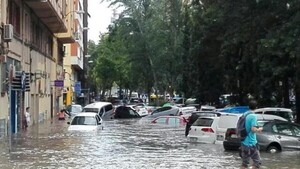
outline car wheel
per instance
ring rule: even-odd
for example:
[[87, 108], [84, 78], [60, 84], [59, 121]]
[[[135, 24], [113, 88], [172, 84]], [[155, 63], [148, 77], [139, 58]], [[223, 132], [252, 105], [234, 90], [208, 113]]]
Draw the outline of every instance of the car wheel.
[[278, 147], [274, 146], [269, 146], [267, 150], [268, 153], [276, 153], [280, 151], [280, 149]]

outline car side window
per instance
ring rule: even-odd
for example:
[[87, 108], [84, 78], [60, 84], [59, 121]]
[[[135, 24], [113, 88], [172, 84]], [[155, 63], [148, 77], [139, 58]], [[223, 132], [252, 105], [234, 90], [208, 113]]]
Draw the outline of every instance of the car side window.
[[262, 114], [262, 112], [260, 111], [256, 112], [254, 113], [256, 114]]
[[107, 112], [113, 109], [113, 106], [112, 105], [108, 105], [106, 106], [105, 107], [105, 112]]
[[104, 112], [104, 108], [101, 108], [99, 114], [101, 117]]
[[158, 123], [166, 123], [166, 118], [160, 118], [155, 121]]
[[171, 119], [170, 117], [168, 123], [172, 125], [178, 124], [177, 123], [177, 118], [175, 118], [171, 117]]
[[100, 122], [100, 118], [97, 114], [96, 116], [97, 124]]
[[292, 126], [292, 127], [296, 136], [299, 137], [300, 137], [300, 127], [295, 125]]
[[289, 125], [290, 124], [276, 124], [276, 126], [277, 132], [274, 130], [274, 125], [273, 127], [273, 131], [277, 133], [280, 134], [291, 136], [293, 135], [293, 133]]

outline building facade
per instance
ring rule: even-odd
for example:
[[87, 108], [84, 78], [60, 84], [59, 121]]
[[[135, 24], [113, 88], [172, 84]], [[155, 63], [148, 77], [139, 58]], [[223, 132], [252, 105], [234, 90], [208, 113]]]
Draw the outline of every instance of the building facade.
[[[77, 45], [77, 52], [72, 54], [72, 44], [79, 44], [80, 42], [76, 41], [76, 33], [81, 28], [78, 24], [80, 16], [80, 0], [74, 0], [0, 0], [0, 8], [1, 6], [0, 17], [1, 24], [0, 39], [0, 78], [3, 82], [0, 86], [0, 105], [1, 109], [0, 114], [0, 137], [9, 133], [18, 133], [22, 128], [22, 119], [24, 118], [25, 108], [30, 106], [31, 121], [29, 125], [38, 125], [40, 122], [54, 118], [59, 110], [64, 107], [63, 96], [67, 86], [71, 92], [73, 83], [77, 81], [76, 76], [76, 72], [69, 71], [69, 66], [72, 70], [83, 69], [79, 60], [84, 56], [80, 50], [80, 45]], [[19, 89], [14, 89], [14, 83], [16, 76], [19, 72], [28, 74], [30, 79], [29, 87], [30, 91], [26, 90], [22, 87]], [[64, 56], [70, 54], [70, 59], [65, 59]], [[70, 83], [66, 82], [65, 78], [73, 80]], [[78, 59], [74, 61], [71, 57]], [[70, 98], [73, 96], [70, 91]], [[24, 82], [19, 82], [22, 86]]]

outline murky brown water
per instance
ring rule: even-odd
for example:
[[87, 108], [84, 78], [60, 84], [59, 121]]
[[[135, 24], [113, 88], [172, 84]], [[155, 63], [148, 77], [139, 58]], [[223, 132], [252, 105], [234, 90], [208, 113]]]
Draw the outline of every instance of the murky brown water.
[[[72, 133], [67, 131], [68, 125], [64, 122], [58, 121], [40, 124], [38, 129], [31, 128], [25, 133], [21, 133], [12, 137], [10, 145], [8, 138], [0, 139], [0, 169], [26, 169], [37, 169], [41, 168], [54, 169], [75, 169], [73, 168], [100, 169], [161, 169], [210, 168], [239, 168], [241, 161], [236, 152], [224, 152], [222, 145], [196, 144], [190, 144], [184, 136], [184, 127], [171, 128], [164, 126], [159, 126], [151, 125], [145, 121], [141, 120], [114, 120], [114, 121], [104, 121], [104, 130], [92, 133]], [[262, 153], [263, 163], [263, 168], [300, 168], [300, 152], [283, 152], [278, 154], [274, 154]]]

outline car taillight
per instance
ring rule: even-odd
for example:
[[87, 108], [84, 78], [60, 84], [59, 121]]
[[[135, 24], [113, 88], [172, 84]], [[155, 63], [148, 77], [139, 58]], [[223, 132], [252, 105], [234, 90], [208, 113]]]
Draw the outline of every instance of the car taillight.
[[236, 135], [237, 134], [235, 129], [228, 129], [226, 133], [226, 137], [225, 135], [226, 139], [227, 137], [231, 137], [231, 135]]
[[205, 132], [214, 133], [214, 130], [211, 128], [202, 128], [201, 131]]

